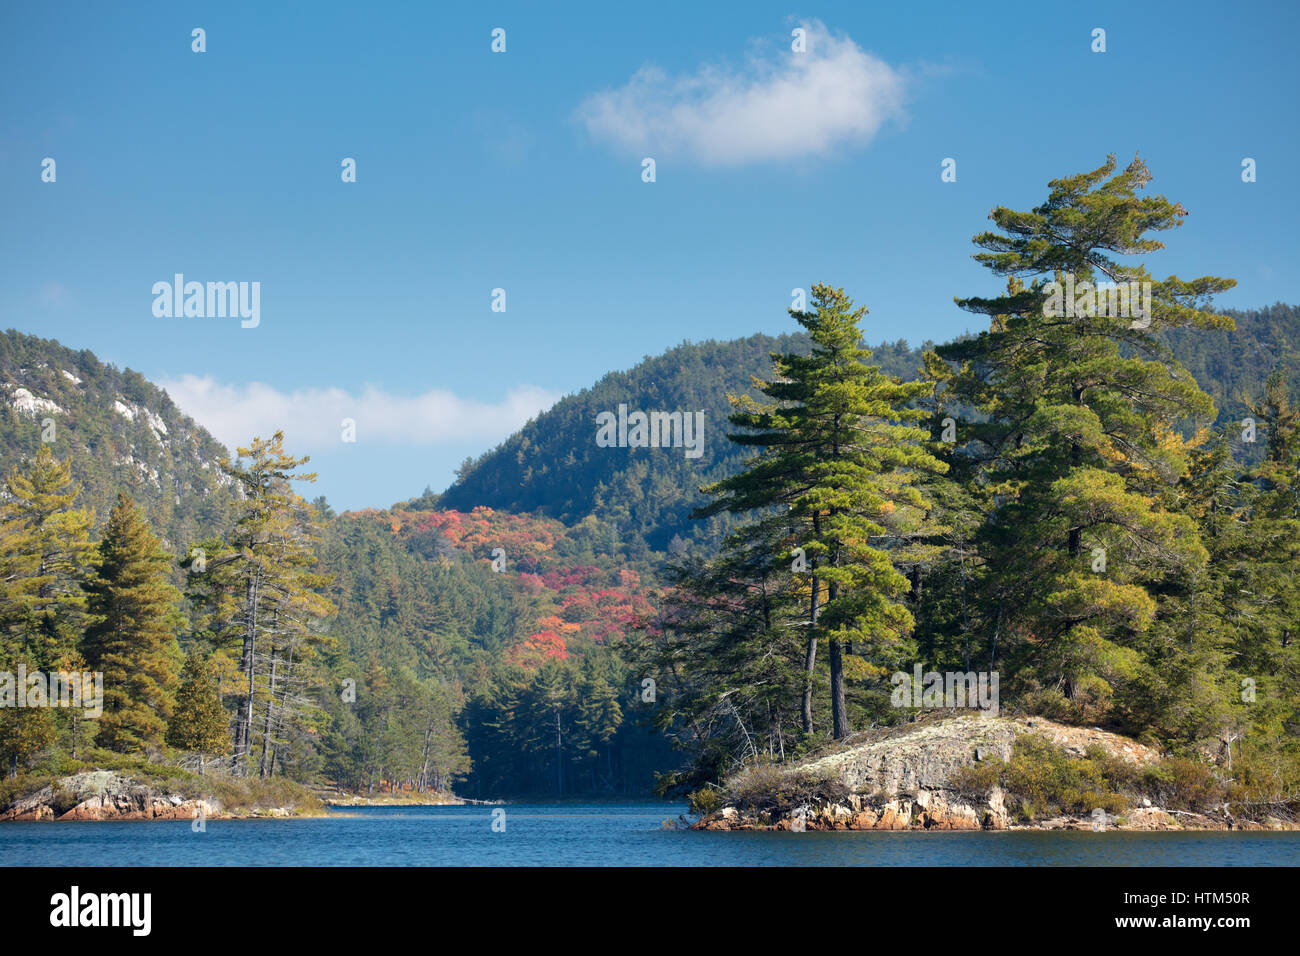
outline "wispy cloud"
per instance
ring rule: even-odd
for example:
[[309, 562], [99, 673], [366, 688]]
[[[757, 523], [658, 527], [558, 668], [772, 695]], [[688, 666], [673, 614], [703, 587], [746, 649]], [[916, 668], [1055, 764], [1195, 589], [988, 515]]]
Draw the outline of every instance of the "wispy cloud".
[[63, 309], [72, 303], [72, 295], [69, 289], [61, 283], [56, 281], [44, 283], [38, 290], [38, 299], [43, 306], [50, 309]]
[[903, 73], [859, 47], [850, 37], [833, 35], [820, 21], [802, 22], [806, 35], [806, 52], [794, 52], [788, 41], [781, 50], [751, 56], [742, 71], [704, 65], [694, 75], [670, 76], [656, 67], [643, 67], [622, 87], [588, 96], [576, 114], [593, 138], [623, 150], [650, 157], [685, 156], [707, 166], [728, 166], [826, 155], [838, 147], [868, 143], [886, 122], [903, 116], [905, 85]]
[[499, 402], [483, 402], [461, 398], [449, 391], [433, 390], [414, 396], [395, 395], [369, 385], [357, 395], [340, 388], [310, 388], [286, 392], [259, 382], [240, 385], [224, 384], [209, 376], [186, 375], [160, 383], [178, 406], [228, 446], [246, 445], [254, 435], [266, 436], [283, 428], [293, 447], [305, 450], [339, 442], [344, 418], [356, 421], [356, 441], [418, 446], [470, 441], [481, 442], [485, 449], [503, 439], [561, 397], [540, 387], [525, 385], [513, 388]]

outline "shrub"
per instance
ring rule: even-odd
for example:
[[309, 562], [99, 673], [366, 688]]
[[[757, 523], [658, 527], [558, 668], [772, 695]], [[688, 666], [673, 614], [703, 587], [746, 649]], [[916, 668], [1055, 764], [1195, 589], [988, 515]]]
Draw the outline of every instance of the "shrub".
[[0, 779], [0, 810], [7, 810], [16, 802], [41, 790], [45, 787], [50, 785], [55, 781], [52, 776], [41, 774], [25, 774], [10, 778]]
[[1134, 805], [1131, 793], [1138, 785], [1140, 774], [1135, 766], [1098, 748], [1091, 748], [1084, 758], [1072, 757], [1040, 736], [1027, 734], [1016, 739], [1010, 761], [992, 760], [974, 767], [966, 767], [953, 776], [953, 787], [964, 793], [986, 793], [997, 783], [1005, 792], [1009, 808], [1025, 821], [1058, 813], [1086, 815], [1098, 807], [1114, 815]]
[[1206, 811], [1222, 805], [1226, 796], [1226, 789], [1207, 764], [1184, 757], [1174, 756], [1165, 759], [1148, 769], [1144, 777], [1144, 784], [1157, 803], [1170, 809], [1190, 811]]
[[787, 770], [780, 765], [764, 764], [746, 769], [729, 781], [728, 799], [740, 812], [781, 816], [800, 806], [843, 802], [851, 793], [840, 776], [832, 771], [814, 772], [807, 769]]
[[688, 794], [687, 800], [690, 812], [702, 816], [706, 816], [717, 811], [723, 805], [722, 794], [717, 788], [707, 786]]
[[79, 802], [75, 793], [63, 787], [61, 783], [56, 783], [53, 787], [53, 793], [49, 803], [56, 817], [61, 815], [76, 806]]
[[960, 767], [950, 778], [950, 786], [960, 796], [968, 800], [978, 799], [986, 795], [996, 786], [1000, 785], [1002, 774], [1006, 765], [1001, 759], [992, 758], [971, 766]]
[[1253, 742], [1241, 747], [1233, 761], [1233, 779], [1225, 784], [1226, 798], [1234, 813], [1257, 819], [1270, 815], [1294, 820], [1300, 815], [1300, 753], [1294, 745], [1280, 751], [1263, 742]]

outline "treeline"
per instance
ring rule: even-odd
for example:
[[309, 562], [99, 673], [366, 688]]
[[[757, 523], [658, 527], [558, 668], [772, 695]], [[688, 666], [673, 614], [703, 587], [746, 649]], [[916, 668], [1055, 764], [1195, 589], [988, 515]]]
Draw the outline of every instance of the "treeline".
[[[750, 761], [787, 759], [858, 729], [910, 719], [915, 701], [899, 703], [891, 676], [900, 671], [998, 672], [1002, 709], [1113, 728], [1222, 767], [1257, 804], [1293, 814], [1300, 785], [1300, 655], [1294, 635], [1300, 615], [1296, 573], [1300, 559], [1300, 417], [1280, 367], [1248, 402], [1243, 420], [1217, 425], [1215, 404], [1171, 354], [1165, 335], [1229, 334], [1234, 321], [1209, 309], [1211, 297], [1235, 285], [1223, 278], [1161, 279], [1114, 258], [1163, 248], [1151, 235], [1181, 225], [1186, 210], [1163, 197], [1141, 194], [1151, 175], [1139, 159], [1117, 172], [1113, 156], [1098, 170], [1053, 181], [1047, 201], [1031, 210], [994, 209], [995, 230], [976, 235], [977, 260], [1007, 281], [1003, 295], [958, 299], [959, 306], [988, 319], [988, 330], [927, 352], [912, 382], [883, 372], [860, 345], [864, 312], [836, 287], [816, 286], [811, 310], [791, 313], [813, 341], [812, 353], [778, 353], [758, 396], [736, 397], [731, 440], [754, 451], [740, 472], [705, 489], [711, 500], [699, 517], [725, 511], [742, 520], [717, 557], [682, 562], [646, 658], [664, 688], [658, 723], [694, 755], [690, 770], [664, 779], [665, 789], [699, 787]], [[1107, 283], [1150, 283], [1148, 314], [1112, 313], [1095, 289]], [[1059, 288], [1078, 289], [1065, 310]]]
[[[484, 799], [525, 794], [568, 797], [646, 794], [652, 790], [656, 773], [681, 761], [665, 739], [653, 731], [632, 641], [653, 610], [648, 600], [654, 593], [607, 530], [592, 518], [567, 527], [556, 520], [477, 509], [470, 513], [428, 510], [419, 499], [384, 511], [339, 515], [327, 524], [322, 564], [335, 574], [327, 593], [340, 609], [330, 628], [338, 643], [326, 653], [332, 673], [365, 684], [363, 662], [371, 660], [443, 686], [453, 702], [469, 763], [458, 792]], [[337, 777], [335, 765], [327, 761], [325, 771]]]
[[[697, 487], [703, 482], [720, 479], [740, 467], [743, 459], [714, 424], [726, 420], [728, 391], [746, 388], [751, 374], [762, 374], [772, 348], [797, 348], [799, 343], [757, 334], [741, 341], [682, 344], [627, 371], [611, 372], [590, 388], [565, 398], [491, 452], [462, 465], [451, 488], [430, 501], [438, 507], [465, 509], [480, 505], [513, 512], [542, 514], [572, 524], [590, 516], [619, 535], [628, 561], [653, 563], [676, 535], [697, 550], [715, 550], [729, 522], [725, 515], [710, 522], [691, 522], [689, 512], [701, 503]], [[621, 402], [631, 410], [705, 411], [703, 457], [689, 460], [680, 450], [624, 449], [614, 455], [594, 443], [596, 415], [616, 411]]]
[[[178, 591], [167, 581], [170, 561], [132, 500], [121, 494], [110, 512], [101, 542], [92, 542], [93, 512], [75, 507], [78, 492], [68, 468], [43, 444], [24, 468], [13, 471], [5, 480], [6, 499], [0, 509], [0, 693], [5, 697], [0, 713], [0, 753], [11, 776], [53, 751], [77, 758], [98, 747], [118, 753], [160, 750], [172, 725], [179, 731], [188, 715], [174, 713], [182, 656], [175, 636], [181, 624]], [[99, 688], [82, 684], [74, 692], [51, 699], [47, 675], [102, 673], [102, 701], [92, 699]]]
[[657, 770], [677, 759], [649, 726], [626, 641], [650, 613], [649, 588], [605, 529], [592, 519], [567, 528], [558, 522], [475, 509], [471, 515], [401, 506], [391, 511], [335, 515], [322, 497], [309, 503], [292, 489], [295, 482], [312, 480], [278, 434], [252, 443], [218, 465], [236, 491], [230, 526], [174, 555], [156, 538], [138, 505], [124, 493], [99, 529], [83, 492], [46, 443], [5, 479], [9, 498], [0, 515], [0, 673], [103, 672], [103, 712], [43, 706], [0, 708], [0, 748], [9, 772], [55, 773], [130, 758], [359, 790], [464, 790], [482, 798], [528, 793], [567, 796], [647, 793]]
[[467, 708], [465, 722], [471, 749], [478, 756], [465, 792], [477, 797], [524, 793], [560, 797], [639, 795], [649, 793], [657, 775], [681, 762], [667, 740], [653, 731], [655, 694], [642, 677], [634, 647], [616, 646], [591, 650], [579, 658], [549, 659], [533, 673], [515, 671], [474, 697]]
[[[198, 542], [178, 559], [166, 551], [131, 498], [120, 493], [97, 542], [92, 541], [93, 512], [76, 507], [79, 492], [66, 462], [60, 463], [46, 445], [5, 479], [8, 499], [0, 509], [0, 672], [7, 676], [9, 697], [0, 711], [0, 752], [11, 776], [26, 770], [58, 772], [120, 756], [191, 763], [204, 773], [216, 758], [232, 775], [285, 776], [308, 783], [332, 780], [344, 786], [407, 786], [417, 790], [446, 789], [469, 768], [456, 720], [461, 698], [441, 681], [373, 663], [362, 675], [332, 656], [337, 642], [326, 631], [336, 610], [327, 593], [332, 578], [318, 569], [324, 502], [310, 505], [292, 490], [292, 481], [313, 479], [284, 448], [282, 433], [258, 440], [219, 465], [240, 491], [228, 533]], [[13, 683], [18, 674], [102, 673], [102, 701], [92, 707], [90, 686], [83, 685], [81, 706], [62, 706]], [[185, 573], [185, 594], [170, 583], [177, 564]]]

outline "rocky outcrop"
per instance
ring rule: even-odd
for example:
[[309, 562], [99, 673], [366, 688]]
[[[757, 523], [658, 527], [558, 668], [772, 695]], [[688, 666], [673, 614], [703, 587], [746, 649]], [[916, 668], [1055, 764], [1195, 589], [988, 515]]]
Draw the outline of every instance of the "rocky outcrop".
[[[1040, 718], [998, 717], [986, 714], [964, 714], [858, 734], [845, 741], [836, 752], [811, 759], [788, 770], [811, 778], [839, 780], [850, 794], [835, 801], [814, 801], [781, 814], [747, 814], [736, 806], [725, 806], [694, 824], [695, 828], [709, 830], [777, 829], [782, 830], [999, 830], [1020, 828], [1009, 817], [1003, 792], [997, 786], [981, 797], [963, 792], [953, 785], [958, 771], [991, 759], [1010, 760], [1016, 739], [1026, 734], [1036, 734], [1072, 756], [1084, 756], [1091, 747], [1142, 766], [1160, 760], [1159, 752], [1130, 739], [1095, 728], [1071, 727]], [[1032, 824], [1034, 829], [1135, 829], [1142, 830], [1227, 828], [1228, 824], [1199, 814], [1168, 812], [1145, 804], [1119, 816], [1061, 817]]]
[[216, 801], [186, 797], [175, 793], [161, 792], [110, 771], [86, 771], [62, 779], [31, 794], [16, 800], [0, 814], [0, 821], [172, 820], [213, 819], [224, 816]]
[[995, 788], [986, 800], [970, 802], [943, 791], [923, 789], [889, 799], [853, 794], [843, 802], [808, 808], [781, 818], [772, 827], [776, 829], [791, 830], [803, 828], [809, 830], [997, 830], [1006, 829], [1009, 823], [1001, 791]]
[[1016, 739], [1026, 734], [1037, 734], [1073, 756], [1082, 756], [1093, 746], [1141, 765], [1159, 760], [1159, 753], [1128, 738], [1097, 729], [1071, 727], [1040, 718], [1010, 718], [979, 714], [965, 714], [945, 719], [918, 722], [849, 738], [844, 749], [803, 765], [809, 773], [836, 772], [853, 791], [895, 794], [921, 790], [941, 791], [949, 788], [955, 770], [992, 758], [1010, 760]]

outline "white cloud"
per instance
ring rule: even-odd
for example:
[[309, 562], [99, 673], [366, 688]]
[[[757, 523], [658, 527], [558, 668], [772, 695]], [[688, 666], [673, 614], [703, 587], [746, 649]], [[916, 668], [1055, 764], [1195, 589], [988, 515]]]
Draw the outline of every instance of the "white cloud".
[[340, 442], [342, 419], [355, 420], [357, 441], [419, 446], [475, 440], [487, 448], [502, 440], [561, 396], [528, 384], [510, 390], [501, 401], [493, 403], [463, 399], [448, 391], [432, 390], [416, 396], [399, 396], [369, 385], [356, 396], [341, 388], [311, 388], [285, 392], [263, 383], [226, 385], [208, 376], [186, 375], [159, 383], [179, 407], [233, 450], [238, 445], [246, 445], [255, 435], [266, 437], [278, 429], [284, 430], [292, 448], [307, 449]]
[[705, 66], [693, 75], [671, 77], [656, 67], [643, 67], [622, 87], [589, 96], [578, 109], [577, 118], [596, 139], [641, 156], [661, 157], [683, 155], [706, 165], [723, 166], [824, 155], [842, 145], [865, 145], [889, 119], [902, 118], [905, 82], [902, 72], [863, 50], [847, 36], [834, 36], [817, 20], [802, 23], [806, 33], [806, 52], [792, 52], [789, 38], [782, 49], [770, 55], [751, 57], [743, 72]]

